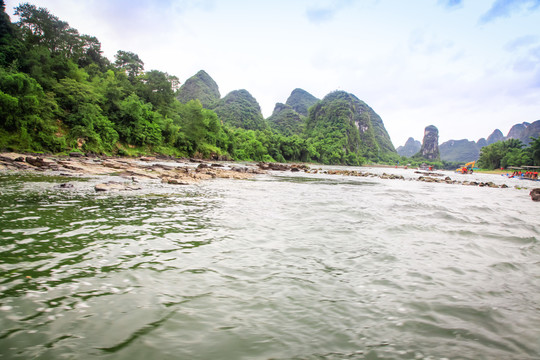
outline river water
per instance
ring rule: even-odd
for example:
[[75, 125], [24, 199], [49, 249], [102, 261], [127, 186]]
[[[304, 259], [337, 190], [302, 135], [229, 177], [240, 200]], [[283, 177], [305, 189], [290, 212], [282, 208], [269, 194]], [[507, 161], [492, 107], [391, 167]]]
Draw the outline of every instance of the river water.
[[[490, 175], [472, 175], [478, 179], [509, 183], [508, 189], [302, 173], [273, 173], [250, 180], [214, 180], [184, 187], [147, 182], [142, 190], [107, 194], [95, 193], [93, 187], [100, 179], [79, 180], [19, 174], [0, 174], [0, 359], [477, 359], [540, 359], [540, 204], [531, 201], [527, 191], [512, 187], [534, 184]], [[414, 179], [411, 169], [371, 169], [376, 172], [393, 171]], [[75, 187], [61, 190], [58, 184], [68, 181]], [[468, 175], [449, 175], [461, 180]]]

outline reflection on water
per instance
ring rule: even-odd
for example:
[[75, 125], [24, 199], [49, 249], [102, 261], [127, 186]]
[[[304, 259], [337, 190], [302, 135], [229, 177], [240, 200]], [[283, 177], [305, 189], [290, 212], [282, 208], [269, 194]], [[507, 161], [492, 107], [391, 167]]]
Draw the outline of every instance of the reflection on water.
[[[252, 181], [214, 181], [181, 188], [148, 182], [144, 191], [103, 195], [94, 193], [92, 182], [61, 178], [0, 176], [0, 358], [229, 359], [471, 359], [537, 359], [540, 353], [540, 252], [538, 218], [540, 208], [528, 198], [526, 191], [325, 175], [291, 174], [260, 177]], [[71, 180], [73, 189], [59, 189], [58, 184]]]

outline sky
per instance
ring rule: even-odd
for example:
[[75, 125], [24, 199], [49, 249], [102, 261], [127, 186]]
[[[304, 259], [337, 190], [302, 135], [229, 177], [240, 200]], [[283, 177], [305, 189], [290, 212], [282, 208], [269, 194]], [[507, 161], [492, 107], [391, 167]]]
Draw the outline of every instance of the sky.
[[[403, 145], [409, 136], [422, 141], [425, 126], [434, 125], [439, 129], [440, 143], [452, 139], [476, 140], [489, 136], [497, 127], [506, 135], [513, 124], [540, 120], [540, 0], [216, 0], [28, 0], [31, 4], [45, 8], [81, 33], [96, 36], [101, 43], [104, 55], [112, 61], [118, 50], [135, 52], [144, 61], [146, 71], [159, 70], [177, 76], [182, 82], [203, 69], [217, 82], [222, 97], [233, 90], [246, 89], [256, 98], [265, 117], [270, 116], [277, 102], [284, 103], [294, 88], [302, 88], [320, 99], [334, 90], [348, 91], [365, 102], [380, 115], [395, 147]], [[13, 8], [23, 1], [6, 0], [6, 12], [16, 21]]]

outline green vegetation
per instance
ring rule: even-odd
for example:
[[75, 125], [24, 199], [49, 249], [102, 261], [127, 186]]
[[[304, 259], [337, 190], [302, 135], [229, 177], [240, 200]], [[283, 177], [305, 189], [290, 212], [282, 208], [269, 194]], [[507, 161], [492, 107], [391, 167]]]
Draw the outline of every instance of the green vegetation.
[[287, 136], [295, 135], [299, 135], [304, 132], [305, 118], [297, 112], [290, 106], [282, 103], [277, 103], [274, 110], [273, 114], [268, 118], [268, 122], [269, 126], [277, 132]]
[[285, 104], [289, 106], [300, 115], [304, 117], [308, 116], [308, 109], [319, 101], [318, 99], [306, 91], [302, 89], [296, 88], [291, 93]]
[[362, 165], [367, 159], [379, 161], [383, 155], [398, 156], [390, 142], [391, 149], [387, 144], [377, 142], [375, 131], [373, 130], [372, 111], [368, 106], [353, 95], [342, 91], [334, 91], [310, 108], [308, 117], [306, 121], [306, 132], [309, 152], [317, 161], [327, 164], [333, 164], [338, 163], [352, 165]]
[[236, 90], [231, 92], [218, 102], [214, 110], [225, 124], [250, 130], [265, 130], [268, 126], [262, 115], [260, 107], [255, 98], [246, 90]]
[[528, 147], [523, 147], [525, 146], [519, 139], [511, 139], [504, 141], [500, 141], [484, 147], [481, 150], [480, 157], [478, 163], [481, 168], [490, 169], [506, 168], [510, 166], [540, 166], [540, 137], [535, 139], [533, 138]]
[[14, 12], [20, 20], [13, 24], [5, 11], [5, 2], [0, 0], [0, 150], [63, 153], [72, 151], [129, 156], [152, 154], [259, 161], [298, 161], [358, 165], [368, 161], [394, 163], [398, 159], [381, 119], [372, 109], [352, 95], [342, 92], [331, 93], [322, 102], [301, 89], [295, 89], [277, 120], [270, 125], [263, 117], [257, 101], [245, 90], [234, 91], [221, 99], [217, 85], [205, 71], [200, 71], [180, 88], [177, 77], [158, 70], [145, 71], [143, 60], [136, 53], [118, 50], [113, 63], [102, 55], [100, 42], [94, 37], [82, 34], [44, 9], [27, 3], [19, 5]]
[[217, 83], [204, 71], [202, 70], [188, 79], [179, 89], [176, 98], [183, 103], [187, 103], [188, 101], [198, 99], [205, 108], [212, 109], [216, 106], [221, 96], [219, 90]]

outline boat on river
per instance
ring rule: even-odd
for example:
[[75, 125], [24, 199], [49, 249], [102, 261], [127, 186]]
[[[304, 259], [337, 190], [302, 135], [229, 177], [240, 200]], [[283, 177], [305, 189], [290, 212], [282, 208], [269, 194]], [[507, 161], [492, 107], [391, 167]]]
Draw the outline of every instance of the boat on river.
[[519, 167], [509, 167], [507, 168], [513, 170], [512, 174], [508, 173], [505, 175], [509, 178], [515, 178], [520, 180], [539, 181], [538, 174], [540, 170], [540, 166], [523, 166]]

